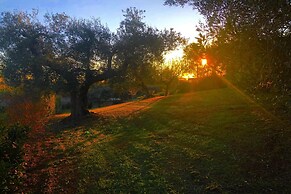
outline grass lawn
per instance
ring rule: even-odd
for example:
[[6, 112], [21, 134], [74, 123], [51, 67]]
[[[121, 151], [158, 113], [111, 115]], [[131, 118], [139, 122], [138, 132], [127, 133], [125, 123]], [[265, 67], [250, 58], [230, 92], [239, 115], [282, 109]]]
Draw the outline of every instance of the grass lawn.
[[170, 96], [153, 104], [151, 108], [139, 113], [124, 117], [107, 117], [100, 119], [89, 119], [79, 126], [59, 126], [57, 131], [54, 124], [50, 130], [54, 131], [48, 139], [49, 144], [45, 146], [47, 159], [30, 171], [30, 175], [38, 177], [38, 181], [34, 182], [29, 191], [34, 192], [67, 192], [90, 193], [213, 193], [291, 193], [291, 171], [290, 167], [291, 161], [290, 121], [283, 121], [268, 113], [262, 107], [251, 102], [233, 90], [227, 89], [222, 89]]

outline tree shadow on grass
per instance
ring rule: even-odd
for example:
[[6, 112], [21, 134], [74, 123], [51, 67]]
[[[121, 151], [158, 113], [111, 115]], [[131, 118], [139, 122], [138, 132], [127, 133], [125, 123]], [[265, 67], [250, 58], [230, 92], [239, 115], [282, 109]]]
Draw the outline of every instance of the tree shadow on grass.
[[86, 118], [74, 123], [68, 122], [65, 120], [55, 120], [50, 122], [46, 130], [40, 135], [32, 136], [27, 142], [24, 147], [25, 157], [24, 166], [26, 170], [26, 179], [23, 190], [24, 193], [42, 193], [46, 192], [50, 193], [61, 192], [66, 192], [70, 193], [75, 192], [78, 187], [78, 162], [81, 155], [86, 149], [90, 149], [91, 145], [102, 141], [108, 137], [98, 130], [100, 129], [93, 129], [89, 127], [98, 124], [102, 125], [106, 122], [108, 122], [105, 118], [101, 118], [99, 115], [93, 114]]

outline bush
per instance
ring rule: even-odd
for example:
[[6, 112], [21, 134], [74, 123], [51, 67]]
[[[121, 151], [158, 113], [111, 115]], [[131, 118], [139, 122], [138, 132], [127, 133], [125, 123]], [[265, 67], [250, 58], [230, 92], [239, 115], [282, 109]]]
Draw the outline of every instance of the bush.
[[188, 81], [180, 81], [180, 82], [177, 89], [179, 93], [184, 93], [196, 91], [201, 91], [206, 90], [217, 89], [226, 87], [226, 85], [221, 78], [221, 77], [214, 75], [212, 76], [206, 77], [193, 79]]
[[193, 90], [196, 91], [209, 90], [213, 89], [217, 89], [226, 87], [226, 85], [219, 76], [213, 75], [214, 76], [205, 77], [200, 79], [196, 82], [194, 82], [193, 86]]
[[191, 92], [193, 87], [191, 86], [194, 85], [187, 81], [180, 81], [180, 82], [177, 88], [178, 93], [184, 93]]
[[32, 97], [25, 95], [20, 95], [14, 94], [10, 96], [9, 103], [6, 109], [7, 114], [9, 122], [14, 123], [20, 123], [21, 125], [28, 126], [32, 128], [42, 128], [47, 122], [49, 118], [49, 116], [55, 112], [55, 97], [50, 95], [41, 97], [42, 98], [35, 99]]
[[0, 126], [0, 131], [0, 169], [0, 193], [5, 193], [16, 192], [21, 183], [21, 176], [22, 172], [20, 164], [21, 164], [23, 160], [22, 153], [22, 148], [28, 132], [29, 128], [17, 124], [7, 127]]

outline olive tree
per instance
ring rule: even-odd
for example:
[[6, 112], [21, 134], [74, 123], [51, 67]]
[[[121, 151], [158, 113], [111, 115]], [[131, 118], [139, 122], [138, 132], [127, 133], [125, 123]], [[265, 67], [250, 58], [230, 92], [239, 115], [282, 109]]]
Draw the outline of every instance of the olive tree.
[[184, 40], [179, 33], [175, 32], [173, 29], [167, 30], [159, 30], [147, 25], [143, 22], [144, 16], [145, 11], [134, 8], [129, 8], [124, 11], [124, 15], [125, 19], [121, 23], [117, 33], [118, 39], [116, 46], [117, 52], [117, 58], [124, 68], [126, 66], [127, 72], [124, 76], [124, 78], [131, 81], [138, 85], [148, 98], [151, 95], [147, 87], [147, 83], [152, 82], [158, 74], [157, 65], [163, 62], [163, 57], [165, 52], [176, 49], [180, 45], [184, 43]]
[[113, 37], [111, 32], [96, 19], [87, 20], [83, 19], [75, 19], [63, 14], [46, 15], [46, 23], [41, 23], [37, 18], [37, 13], [30, 14], [22, 12], [5, 12], [1, 14], [0, 23], [0, 47], [2, 55], [2, 60], [4, 64], [3, 74], [7, 82], [12, 85], [22, 85], [26, 88], [37, 88], [42, 90], [52, 90], [69, 92], [71, 96], [71, 116], [75, 119], [83, 116], [89, 113], [87, 109], [87, 94], [91, 85], [95, 83], [109, 78], [113, 76], [116, 69], [112, 60]]
[[137, 81], [145, 91], [146, 89], [145, 80], [152, 71], [154, 62], [161, 60], [165, 51], [173, 49], [178, 45], [181, 39], [179, 35], [172, 30], [168, 30], [160, 31], [147, 25], [141, 21], [143, 12], [134, 8], [129, 8], [124, 13], [125, 18], [121, 23], [116, 36], [97, 19], [80, 19], [72, 18], [65, 14], [46, 14], [42, 23], [39, 19], [36, 11], [31, 13], [23, 12], [5, 12], [1, 13], [0, 22], [0, 53], [3, 69], [3, 74], [7, 83], [14, 86], [21, 86], [31, 94], [46, 91], [61, 91], [70, 93], [71, 101], [71, 118], [76, 119], [89, 114], [87, 94], [89, 89], [94, 83], [109, 79], [116, 76], [123, 77], [128, 74], [125, 72], [131, 72], [130, 79]]

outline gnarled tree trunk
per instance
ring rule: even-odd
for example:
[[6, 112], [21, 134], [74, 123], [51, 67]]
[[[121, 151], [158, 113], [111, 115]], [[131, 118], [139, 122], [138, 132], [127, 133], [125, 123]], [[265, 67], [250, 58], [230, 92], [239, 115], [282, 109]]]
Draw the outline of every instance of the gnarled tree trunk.
[[89, 86], [83, 86], [78, 89], [71, 91], [71, 115], [70, 115], [72, 119], [77, 119], [81, 117], [85, 116], [89, 114], [88, 107], [88, 100], [87, 93], [88, 95]]

